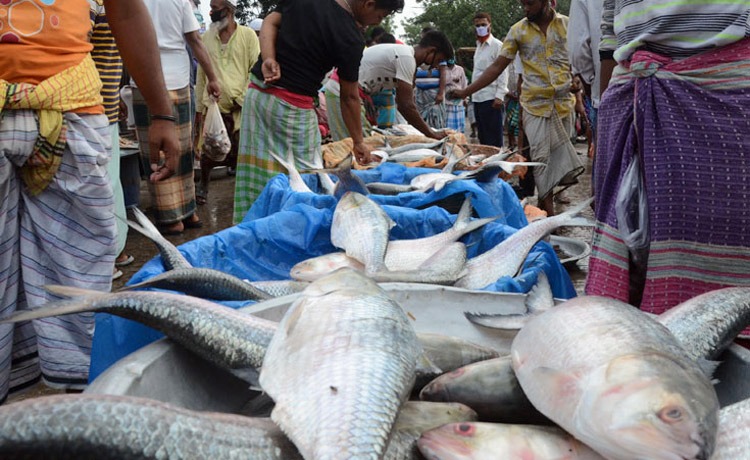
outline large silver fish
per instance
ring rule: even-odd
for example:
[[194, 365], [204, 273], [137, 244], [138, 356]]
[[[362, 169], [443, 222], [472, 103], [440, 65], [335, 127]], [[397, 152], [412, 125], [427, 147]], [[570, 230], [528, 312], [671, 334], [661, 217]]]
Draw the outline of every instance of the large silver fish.
[[471, 421], [476, 420], [476, 413], [470, 408], [462, 404], [454, 403], [440, 403], [417, 401], [407, 401], [401, 408], [391, 434], [384, 460], [417, 460], [421, 459], [416, 443], [422, 433], [448, 423]]
[[261, 300], [268, 299], [272, 296], [237, 277], [214, 269], [191, 267], [170, 270], [156, 275], [142, 282], [123, 287], [119, 291], [125, 291], [150, 287], [184, 292], [189, 295], [203, 298], [228, 301]]
[[292, 440], [305, 459], [381, 459], [400, 406], [408, 396], [422, 351], [413, 328], [401, 307], [390, 299], [372, 280], [352, 270], [342, 269], [311, 284], [286, 313], [266, 353], [260, 377], [260, 385], [275, 401], [272, 418]]
[[423, 283], [446, 285], [451, 285], [465, 273], [466, 253], [466, 248], [464, 244], [460, 242], [452, 242], [438, 249], [438, 251], [414, 270], [391, 270], [377, 272], [370, 275], [372, 279], [378, 282], [400, 282]]
[[301, 193], [313, 193], [304, 181], [301, 175], [295, 165], [295, 160], [293, 151], [289, 149], [286, 160], [270, 150], [268, 153], [280, 164], [288, 171], [289, 182], [291, 190]]
[[171, 242], [164, 238], [156, 227], [141, 210], [135, 207], [132, 212], [137, 222], [128, 220], [127, 223], [130, 227], [152, 240], [159, 250], [163, 264], [166, 270], [170, 270], [178, 268], [188, 268], [192, 266], [177, 248]]
[[[497, 460], [501, 459], [516, 460], [536, 459], [545, 460], [605, 460], [604, 458], [559, 428], [528, 425], [511, 425], [476, 422], [460, 422], [448, 424], [424, 433], [417, 442], [420, 451], [427, 460]], [[649, 457], [639, 457], [644, 459]]]
[[470, 259], [467, 263], [467, 274], [458, 281], [454, 286], [470, 289], [482, 289], [495, 282], [503, 276], [513, 276], [518, 273], [532, 247], [543, 237], [558, 227], [575, 224], [584, 225], [588, 223], [576, 217], [590, 204], [591, 198], [562, 214], [535, 221], [520, 229], [496, 246], [480, 255]]
[[50, 293], [71, 299], [51, 302], [42, 308], [19, 311], [0, 320], [0, 324], [87, 311], [105, 312], [137, 321], [159, 330], [177, 342], [207, 360], [230, 369], [259, 368], [262, 363], [265, 351], [277, 327], [277, 323], [250, 315], [243, 314], [232, 309], [197, 297], [154, 291], [135, 291], [112, 293], [105, 293], [64, 286], [45, 286]]
[[384, 270], [384, 258], [389, 237], [389, 231], [395, 224], [379, 205], [362, 194], [354, 192], [347, 192], [339, 201], [334, 211], [331, 229], [331, 241], [334, 246], [345, 250], [346, 254], [364, 264], [365, 271], [369, 274]]
[[512, 366], [524, 392], [538, 410], [574, 436], [610, 460], [625, 460], [644, 458], [659, 460], [692, 459], [707, 460], [713, 452], [718, 421], [719, 403], [713, 386], [701, 369], [686, 353], [668, 329], [640, 311], [622, 302], [601, 297], [587, 296], [572, 299], [532, 319], [518, 332], [511, 346]]
[[746, 399], [721, 409], [719, 420], [719, 429], [716, 448], [711, 460], [745, 460], [750, 459], [750, 399]]
[[29, 399], [0, 407], [0, 458], [7, 460], [29, 459], [62, 460], [83, 459], [142, 460], [146, 459], [195, 460], [214, 459], [294, 460], [302, 458], [294, 446], [270, 419], [252, 418], [230, 414], [192, 411], [149, 399], [119, 396], [82, 394], [78, 395], [58, 395]]
[[471, 201], [468, 197], [462, 205], [452, 227], [445, 231], [428, 237], [414, 239], [389, 241], [385, 255], [385, 265], [388, 270], [416, 270], [427, 260], [433, 256], [440, 249], [456, 241], [465, 235], [495, 220], [497, 217], [472, 220], [472, 210]]
[[744, 287], [735, 287], [711, 291], [692, 298], [668, 310], [660, 315], [657, 320], [668, 328], [680, 342], [693, 359], [715, 359], [731, 344], [740, 332], [750, 324], [750, 288]]
[[465, 404], [476, 411], [480, 420], [493, 422], [531, 424], [543, 423], [547, 425], [550, 421], [536, 410], [523, 392], [512, 368], [510, 356], [506, 356], [472, 363], [443, 374], [426, 385], [419, 394], [420, 400], [439, 402], [455, 402]]
[[336, 252], [319, 256], [304, 260], [294, 265], [290, 271], [290, 277], [295, 280], [311, 282], [330, 274], [341, 268], [350, 268], [355, 270], [364, 272], [364, 264], [342, 252]]

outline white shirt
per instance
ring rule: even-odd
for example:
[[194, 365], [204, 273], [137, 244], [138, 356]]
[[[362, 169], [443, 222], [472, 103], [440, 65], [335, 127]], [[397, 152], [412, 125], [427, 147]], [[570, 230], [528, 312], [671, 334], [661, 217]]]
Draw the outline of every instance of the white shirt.
[[182, 89], [188, 86], [190, 81], [190, 63], [186, 45], [185, 34], [199, 30], [200, 26], [194, 14], [189, 0], [144, 0], [145, 5], [150, 13], [156, 32], [162, 67], [167, 89], [172, 90]]
[[[476, 81], [489, 66], [500, 56], [500, 52], [503, 42], [491, 35], [484, 43], [477, 42], [477, 45], [474, 56], [474, 65], [472, 75], [472, 82]], [[472, 95], [472, 102], [484, 102], [496, 99], [503, 100], [508, 91], [507, 85], [508, 79], [508, 74], [506, 68], [494, 82], [478, 91]]]
[[[358, 82], [367, 94], [375, 94], [385, 89], [395, 89], [398, 79], [412, 86], [416, 69], [416, 63], [413, 47], [401, 44], [378, 44], [365, 49], [360, 64]], [[330, 80], [325, 84], [326, 90], [336, 95], [340, 95], [340, 87], [337, 81]]]
[[581, 75], [586, 84], [591, 85], [592, 105], [598, 109], [600, 97], [600, 79], [601, 75], [600, 66], [599, 47], [601, 36], [602, 0], [571, 0], [567, 39], [567, 44], [572, 73]]

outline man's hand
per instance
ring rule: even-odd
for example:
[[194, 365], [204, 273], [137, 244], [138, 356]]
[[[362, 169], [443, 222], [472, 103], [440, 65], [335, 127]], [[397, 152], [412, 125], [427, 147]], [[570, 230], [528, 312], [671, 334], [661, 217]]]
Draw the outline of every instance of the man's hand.
[[180, 145], [174, 123], [170, 121], [154, 119], [151, 123], [148, 134], [150, 154], [150, 160], [152, 173], [150, 177], [151, 182], [157, 182], [172, 176], [177, 169], [180, 152]]
[[435, 104], [442, 104], [444, 100], [444, 94], [439, 92], [437, 93], [435, 100]]
[[353, 143], [353, 154], [358, 164], [363, 165], [369, 164], [372, 160], [371, 150], [366, 144], [362, 143]]
[[492, 107], [494, 109], [499, 110], [503, 108], [504, 107], [504, 103], [502, 99], [496, 98], [493, 100]]
[[206, 89], [208, 94], [214, 98], [216, 100], [218, 100], [221, 94], [221, 88], [219, 83], [218, 80], [212, 80], [208, 82]]
[[262, 64], [262, 71], [264, 78], [264, 83], [271, 83], [280, 79], [281, 75], [281, 71], [278, 62], [274, 59], [269, 59], [264, 60]]
[[455, 89], [457, 90], [452, 90], [447, 93], [448, 98], [453, 99], [465, 99], [467, 96], [465, 90]]
[[434, 138], [432, 139], [440, 140], [448, 136], [448, 133], [444, 130], [439, 131], [435, 131], [433, 130], [431, 135], [429, 137]]

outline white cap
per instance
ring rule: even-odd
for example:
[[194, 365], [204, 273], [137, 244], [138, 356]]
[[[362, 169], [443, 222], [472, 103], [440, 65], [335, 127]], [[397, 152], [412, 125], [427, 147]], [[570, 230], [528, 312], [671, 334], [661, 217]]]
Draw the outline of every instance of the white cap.
[[263, 19], [257, 18], [255, 18], [250, 22], [249, 27], [254, 30], [254, 31], [259, 32], [263, 23]]
[[231, 5], [236, 8], [237, 4], [237, 0], [224, 0]]

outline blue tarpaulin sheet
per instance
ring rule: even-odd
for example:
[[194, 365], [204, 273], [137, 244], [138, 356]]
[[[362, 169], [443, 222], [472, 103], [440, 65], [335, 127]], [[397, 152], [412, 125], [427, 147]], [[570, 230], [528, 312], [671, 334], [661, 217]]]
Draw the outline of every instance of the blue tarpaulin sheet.
[[[181, 245], [179, 249], [193, 266], [217, 269], [247, 280], [288, 280], [291, 267], [302, 260], [336, 251], [330, 240], [330, 226], [337, 201], [333, 196], [290, 191], [287, 175], [279, 175], [270, 181], [240, 224]], [[512, 188], [502, 180], [480, 184], [470, 180], [452, 182], [440, 191], [403, 193], [397, 196], [370, 195], [397, 224], [391, 231], [391, 239], [410, 239], [428, 236], [447, 230], [453, 223], [455, 216], [439, 205], [450, 202], [450, 197], [457, 198], [458, 206], [465, 196], [471, 198], [476, 215], [480, 217], [498, 217], [495, 221], [463, 238], [469, 258], [482, 253], [498, 244], [527, 223], [523, 210]], [[122, 357], [162, 337], [161, 333], [138, 323], [115, 316], [97, 313], [90, 376], [92, 380]], [[543, 270], [548, 276], [555, 298], [570, 298], [576, 295], [572, 282], [551, 246], [542, 241], [532, 249], [520, 274], [513, 278], [505, 277], [484, 289], [505, 292], [527, 292], [535, 284], [538, 273]], [[407, 183], [418, 174], [435, 171], [386, 163], [373, 170], [357, 172], [365, 182]], [[132, 284], [146, 280], [165, 271], [158, 256], [145, 264], [127, 283]], [[313, 191], [319, 191], [316, 175], [304, 175], [304, 179]], [[219, 302], [234, 309], [253, 302]]]

